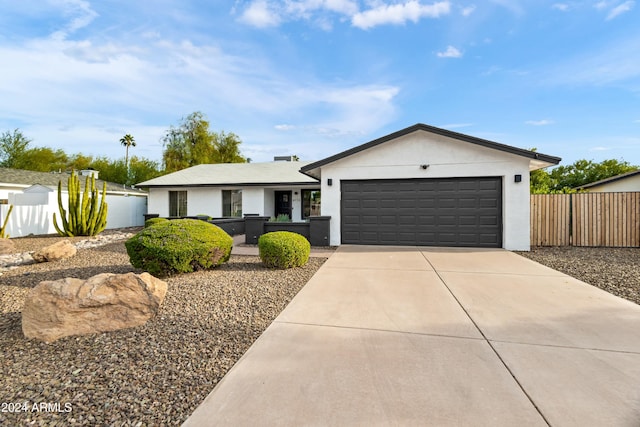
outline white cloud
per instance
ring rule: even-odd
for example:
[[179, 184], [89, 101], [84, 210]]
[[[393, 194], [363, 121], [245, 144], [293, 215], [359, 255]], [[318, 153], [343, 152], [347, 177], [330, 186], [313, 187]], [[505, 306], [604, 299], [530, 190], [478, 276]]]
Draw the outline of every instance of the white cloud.
[[239, 19], [243, 22], [258, 28], [264, 28], [276, 26], [280, 25], [281, 19], [277, 12], [270, 6], [266, 0], [256, 0], [247, 8]]
[[54, 6], [58, 6], [63, 9], [63, 13], [71, 18], [65, 27], [53, 33], [52, 38], [63, 40], [76, 31], [88, 26], [98, 15], [91, 7], [89, 2], [82, 0], [56, 0], [52, 2]]
[[465, 17], [470, 15], [476, 10], [476, 6], [474, 5], [470, 5], [470, 6], [462, 8], [461, 13]]
[[615, 18], [618, 16], [631, 10], [635, 4], [635, 1], [630, 0], [623, 3], [617, 6], [610, 10], [610, 11], [606, 18], [607, 21]]
[[350, 0], [312, 0], [292, 1], [290, 0], [285, 2], [285, 7], [288, 13], [297, 16], [308, 17], [309, 13], [315, 11], [324, 10], [350, 16], [358, 12], [358, 6], [357, 2]]
[[449, 45], [445, 51], [436, 53], [438, 54], [436, 55], [441, 58], [459, 58], [463, 56], [462, 52], [453, 46]]
[[570, 7], [568, 4], [562, 3], [556, 3], [552, 5], [552, 9], [562, 11], [564, 12], [569, 11]]
[[[306, 74], [304, 79], [298, 79], [295, 71], [250, 54], [242, 55], [230, 54], [214, 45], [141, 38], [140, 45], [127, 41], [36, 39], [14, 46], [0, 45], [0, 58], [13, 66], [4, 70], [0, 85], [0, 91], [7, 102], [0, 103], [0, 129], [16, 127], [15, 122], [37, 144], [60, 148], [70, 153], [79, 152], [96, 155], [121, 156], [117, 141], [126, 131], [134, 134], [139, 144], [137, 153], [155, 159], [160, 159], [161, 147], [157, 144], [167, 127], [192, 111], [202, 111], [210, 115], [213, 129], [230, 129], [249, 144], [289, 143], [293, 146], [303, 138], [310, 143], [309, 150], [321, 157], [329, 153], [321, 143], [338, 135], [347, 136], [340, 143], [359, 142], [352, 136], [375, 131], [395, 118], [397, 86], [364, 82], [328, 82]], [[316, 136], [311, 142], [304, 134], [302, 126], [312, 130]], [[254, 150], [253, 161], [261, 161], [260, 153]], [[253, 141], [247, 140], [247, 135], [255, 137]]]
[[295, 129], [296, 127], [295, 125], [285, 124], [278, 124], [280, 125], [276, 125], [273, 127], [277, 130], [284, 131], [289, 131]]
[[525, 122], [526, 124], [536, 126], [544, 126], [549, 125], [554, 123], [554, 121], [546, 119], [542, 119], [544, 120], [530, 120]]
[[408, 21], [417, 22], [423, 17], [436, 18], [450, 13], [450, 1], [444, 1], [439, 2], [428, 5], [425, 5], [416, 0], [412, 0], [404, 3], [394, 4], [378, 4], [374, 7], [365, 11], [354, 14], [351, 21], [353, 26], [363, 29], [367, 29], [386, 24], [403, 25]]
[[522, 15], [524, 12], [524, 8], [520, 5], [520, 1], [518, 0], [491, 0], [492, 2], [500, 5], [510, 10], [515, 14], [518, 15]]
[[587, 151], [594, 152], [608, 151], [612, 149], [611, 147], [599, 146], [594, 146], [596, 147], [592, 147]]

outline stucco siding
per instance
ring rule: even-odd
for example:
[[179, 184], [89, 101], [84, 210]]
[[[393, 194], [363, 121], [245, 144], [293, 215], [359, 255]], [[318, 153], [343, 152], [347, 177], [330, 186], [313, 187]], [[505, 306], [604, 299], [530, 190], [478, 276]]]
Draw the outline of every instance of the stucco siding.
[[187, 215], [191, 216], [200, 215], [208, 215], [212, 217], [222, 217], [222, 201], [221, 190], [217, 188], [210, 188], [204, 187], [202, 188], [191, 188], [187, 190]]
[[640, 175], [635, 175], [620, 180], [607, 183], [587, 188], [587, 192], [631, 192], [640, 191]]
[[242, 189], [242, 194], [243, 214], [246, 213], [253, 214], [264, 215], [265, 197], [265, 189], [261, 187], [250, 187]]
[[[529, 250], [529, 160], [519, 156], [424, 132], [415, 132], [348, 157], [341, 159], [322, 167], [322, 215], [331, 216], [331, 245], [339, 245], [341, 236], [340, 223], [340, 208], [341, 204], [340, 181], [354, 179], [442, 178], [451, 177], [490, 176], [503, 177], [503, 247], [512, 250]], [[517, 174], [522, 175], [522, 181], [516, 184], [513, 177]], [[420, 165], [428, 165], [427, 169], [422, 169]], [[328, 186], [328, 179], [332, 179], [332, 185]]]

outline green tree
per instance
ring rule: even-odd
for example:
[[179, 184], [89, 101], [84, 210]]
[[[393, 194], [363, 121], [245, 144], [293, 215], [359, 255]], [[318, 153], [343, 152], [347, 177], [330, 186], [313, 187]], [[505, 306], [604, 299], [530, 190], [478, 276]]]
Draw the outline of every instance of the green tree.
[[240, 139], [235, 133], [226, 133], [222, 131], [215, 136], [214, 142], [216, 151], [214, 157], [215, 163], [242, 163], [247, 162], [247, 159], [240, 154], [239, 147], [242, 141]]
[[153, 161], [145, 158], [139, 158], [134, 156], [130, 159], [128, 180], [125, 184], [131, 185], [155, 178], [163, 174], [161, 170], [160, 170], [158, 162]]
[[61, 170], [65, 170], [69, 161], [67, 154], [61, 149], [54, 150], [48, 147], [38, 147], [25, 150], [16, 160], [13, 167], [26, 170], [48, 172]]
[[91, 164], [94, 160], [94, 157], [92, 156], [83, 155], [82, 153], [78, 153], [70, 156], [66, 166], [66, 170], [84, 170], [89, 169]]
[[599, 163], [589, 160], [576, 160], [573, 164], [565, 166], [558, 166], [550, 171], [542, 170], [532, 171], [530, 175], [531, 181], [531, 191], [534, 194], [547, 193], [563, 193], [576, 192], [578, 187], [638, 169], [638, 166], [632, 165], [625, 161], [613, 159], [605, 160]]
[[112, 160], [105, 157], [100, 157], [95, 159], [90, 163], [90, 168], [97, 170], [99, 173], [99, 179], [106, 181], [122, 184], [127, 184], [127, 169], [123, 159], [116, 160]]
[[14, 129], [13, 133], [6, 131], [0, 135], [0, 166], [10, 168], [18, 168], [17, 165], [22, 155], [28, 150], [31, 140], [25, 137], [19, 129]]
[[129, 161], [129, 156], [128, 152], [130, 147], [135, 147], [136, 143], [134, 137], [129, 134], [125, 134], [120, 140], [121, 145], [122, 145], [126, 147], [125, 163], [128, 169]]
[[162, 139], [164, 148], [163, 155], [163, 164], [166, 173], [172, 172], [200, 164], [213, 163], [245, 162], [246, 160], [239, 152], [240, 139], [233, 133], [227, 134], [223, 132], [219, 134], [209, 130], [210, 123], [201, 112], [195, 112], [182, 119], [178, 127], [171, 126]]

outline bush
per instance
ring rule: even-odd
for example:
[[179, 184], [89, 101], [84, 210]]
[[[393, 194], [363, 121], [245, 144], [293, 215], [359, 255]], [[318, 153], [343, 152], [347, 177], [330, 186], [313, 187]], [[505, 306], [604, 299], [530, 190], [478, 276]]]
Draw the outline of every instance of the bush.
[[234, 240], [225, 232], [217, 226], [200, 220], [184, 219], [159, 221], [152, 226], [144, 229], [125, 242], [126, 249], [131, 263], [134, 267], [143, 269], [153, 275], [159, 277], [165, 277], [176, 274], [215, 268], [229, 259]]
[[258, 239], [259, 255], [261, 260], [267, 267], [284, 269], [299, 266], [305, 265], [308, 261], [310, 253], [310, 242], [303, 236], [296, 233], [284, 231], [277, 231], [264, 234]]
[[144, 227], [146, 228], [158, 223], [164, 222], [169, 220], [165, 218], [153, 217], [155, 218], [151, 218], [145, 221]]

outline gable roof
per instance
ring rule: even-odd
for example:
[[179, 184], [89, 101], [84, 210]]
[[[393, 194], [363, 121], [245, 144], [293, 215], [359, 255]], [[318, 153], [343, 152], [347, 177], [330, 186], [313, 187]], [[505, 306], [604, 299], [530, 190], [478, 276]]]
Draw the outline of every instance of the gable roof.
[[561, 161], [561, 158], [519, 148], [483, 139], [420, 123], [414, 125], [382, 137], [310, 164], [301, 168], [301, 172], [314, 177], [319, 177], [318, 168], [368, 149], [393, 140], [417, 131], [423, 131], [451, 138], [489, 148], [517, 155], [531, 159], [531, 164], [532, 170], [538, 169], [557, 164]]
[[300, 173], [300, 169], [311, 162], [287, 161], [275, 161], [277, 162], [253, 163], [201, 164], [136, 184], [139, 187], [163, 187], [186, 186], [192, 187], [203, 186], [249, 186], [272, 185], [299, 185], [318, 184], [316, 179]]
[[[15, 186], [27, 188], [36, 184], [53, 189], [57, 191], [58, 182], [61, 180], [63, 189], [67, 188], [68, 179], [72, 173], [68, 172], [43, 172], [9, 168], [0, 168], [0, 186]], [[147, 195], [147, 193], [138, 189], [128, 188], [121, 184], [96, 179], [96, 188], [100, 191], [102, 190], [103, 182], [107, 182], [107, 192], [114, 193], [122, 193]], [[84, 186], [84, 177], [80, 176], [81, 185]]]
[[584, 189], [589, 188], [622, 180], [632, 177], [636, 175], [640, 174], [640, 169], [636, 170], [625, 173], [604, 179], [577, 187], [577, 189]]

